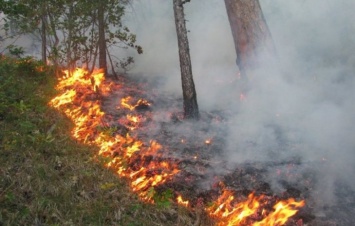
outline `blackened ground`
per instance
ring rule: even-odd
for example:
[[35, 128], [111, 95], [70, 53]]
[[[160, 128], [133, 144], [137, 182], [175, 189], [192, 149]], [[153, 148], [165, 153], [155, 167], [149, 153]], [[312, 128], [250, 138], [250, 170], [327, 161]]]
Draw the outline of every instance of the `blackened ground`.
[[[225, 143], [228, 124], [228, 119], [232, 113], [227, 111], [201, 112], [201, 117], [199, 121], [184, 120], [182, 110], [182, 99], [174, 96], [159, 92], [155, 87], [158, 83], [139, 82], [121, 77], [118, 85], [113, 91], [110, 96], [102, 98], [102, 106], [106, 114], [107, 122], [112, 126], [116, 127], [116, 133], [124, 134], [128, 132], [132, 136], [148, 144], [151, 140], [155, 140], [162, 144], [164, 155], [158, 158], [155, 156], [145, 157], [144, 161], [158, 161], [167, 160], [177, 162], [181, 172], [172, 180], [157, 188], [162, 190], [170, 188], [192, 201], [192, 206], [196, 206], [202, 202], [206, 204], [215, 200], [221, 193], [222, 186], [234, 191], [236, 197], [246, 198], [253, 191], [257, 196], [262, 194], [274, 202], [283, 199], [293, 198], [306, 201], [306, 206], [301, 209], [298, 214], [289, 221], [287, 225], [300, 225], [301, 221], [304, 225], [327, 226], [346, 226], [353, 225], [355, 221], [355, 195], [353, 190], [340, 182], [335, 184], [335, 201], [330, 205], [319, 206], [319, 198], [315, 192], [318, 180], [317, 173], [327, 167], [326, 162], [305, 162], [300, 158], [295, 157], [287, 160], [276, 160], [272, 162], [250, 162], [229, 164], [226, 160]], [[141, 97], [152, 104], [139, 104], [133, 111], [118, 107], [121, 99], [128, 96], [132, 97], [131, 104], [136, 104]], [[137, 115], [142, 119], [137, 130], [129, 130], [127, 123], [119, 123], [128, 114]], [[288, 149], [287, 141], [281, 140], [279, 149]]]

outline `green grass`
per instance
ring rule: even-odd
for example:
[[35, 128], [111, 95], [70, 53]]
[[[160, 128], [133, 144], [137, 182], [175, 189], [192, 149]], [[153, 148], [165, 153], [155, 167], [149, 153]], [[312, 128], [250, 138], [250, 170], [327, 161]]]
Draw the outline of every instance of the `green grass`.
[[[143, 225], [195, 225], [198, 215], [184, 208], [173, 205], [168, 205], [165, 198], [163, 205], [150, 205], [140, 201], [135, 194], [131, 193], [125, 180], [119, 178], [111, 171], [103, 167], [103, 163], [93, 157], [97, 148], [83, 145], [78, 143], [70, 137], [70, 131], [73, 125], [66, 117], [46, 105], [55, 94], [54, 87], [57, 81], [53, 70], [30, 58], [22, 59], [14, 59], [0, 56], [0, 221], [0, 225], [120, 225], [126, 226]], [[170, 198], [168, 192], [164, 197]]]

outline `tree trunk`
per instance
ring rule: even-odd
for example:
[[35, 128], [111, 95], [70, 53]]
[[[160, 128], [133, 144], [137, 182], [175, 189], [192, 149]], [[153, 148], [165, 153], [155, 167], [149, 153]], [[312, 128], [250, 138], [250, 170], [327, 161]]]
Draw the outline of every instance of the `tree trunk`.
[[54, 37], [54, 43], [52, 47], [52, 59], [53, 63], [57, 68], [58, 64], [58, 54], [59, 38], [57, 33], [56, 24], [55, 24], [53, 15], [50, 13], [48, 14], [49, 24]]
[[104, 72], [106, 76], [107, 70], [107, 64], [106, 47], [105, 28], [104, 8], [104, 3], [102, 2], [99, 3], [98, 12], [98, 17], [99, 35], [99, 41], [98, 39], [99, 45], [99, 66]]
[[46, 45], [47, 47], [46, 25], [46, 17], [44, 14], [42, 17], [42, 26], [41, 31], [42, 47], [42, 61], [45, 65], [47, 62], [47, 54], [46, 50], [47, 52]]
[[68, 29], [67, 46], [67, 51], [66, 55], [67, 61], [67, 68], [69, 72], [69, 74], [71, 74], [74, 68], [72, 60], [72, 42], [73, 42], [72, 38], [73, 26], [72, 19], [74, 11], [73, 9], [73, 5], [71, 5], [69, 6], [68, 23]]
[[225, 4], [232, 32], [237, 56], [237, 64], [243, 79], [247, 79], [250, 71], [251, 71], [260, 65], [260, 54], [266, 54], [271, 57], [275, 54], [275, 50], [271, 35], [263, 15], [260, 5], [259, 0], [225, 0]]
[[186, 26], [184, 12], [183, 4], [187, 2], [182, 0], [173, 0], [175, 21], [178, 42], [179, 54], [181, 74], [183, 95], [184, 114], [185, 118], [198, 119], [199, 117], [199, 113], [197, 101], [197, 97], [194, 83], [193, 79], [191, 61], [190, 57]]
[[42, 3], [41, 12], [41, 39], [42, 43], [41, 44], [42, 49], [41, 47], [42, 54], [41, 52], [42, 58], [42, 62], [45, 64], [47, 64], [47, 29], [47, 17], [46, 12], [47, 14], [46, 4], [44, 3]]

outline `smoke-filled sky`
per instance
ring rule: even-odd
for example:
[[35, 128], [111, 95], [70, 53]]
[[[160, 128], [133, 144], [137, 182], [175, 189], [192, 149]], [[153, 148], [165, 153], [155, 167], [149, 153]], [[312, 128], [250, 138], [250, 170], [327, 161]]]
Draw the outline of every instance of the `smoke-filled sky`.
[[[240, 104], [235, 51], [223, 0], [194, 0], [185, 5], [193, 72], [200, 110], [205, 111], [224, 109], [231, 109], [235, 112], [228, 129], [228, 159], [234, 162], [250, 160], [265, 160], [286, 159], [292, 156], [299, 156], [304, 162], [327, 161], [327, 166], [322, 175], [319, 186], [325, 191], [331, 191], [335, 180], [342, 180], [355, 187], [354, 173], [355, 161], [355, 82], [354, 78], [355, 68], [355, 13], [355, 0], [260, 0], [265, 16], [273, 37], [278, 54], [277, 64], [267, 65], [255, 74], [250, 80], [250, 90], [247, 95], [247, 100]], [[144, 49], [144, 54], [136, 57], [136, 66], [132, 72], [149, 77], [160, 77], [162, 91], [182, 96], [176, 36], [173, 14], [172, 1], [162, 0], [146, 1], [140, 0], [133, 3], [131, 13], [125, 18], [132, 31], [137, 34], [138, 42]]]

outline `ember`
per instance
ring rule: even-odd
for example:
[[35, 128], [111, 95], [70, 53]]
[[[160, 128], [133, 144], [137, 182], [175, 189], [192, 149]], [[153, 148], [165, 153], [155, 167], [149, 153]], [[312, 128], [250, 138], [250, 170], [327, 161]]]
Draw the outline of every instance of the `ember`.
[[178, 204], [183, 205], [181, 206], [189, 207], [189, 202], [187, 199], [186, 201], [184, 200], [183, 199], [181, 195], [179, 195], [176, 200], [177, 200]]
[[[110, 159], [105, 166], [115, 171], [118, 175], [129, 179], [131, 188], [143, 200], [154, 203], [151, 191], [163, 185], [168, 186], [174, 184], [174, 179], [180, 175], [186, 180], [193, 180], [194, 175], [184, 177], [187, 171], [181, 168], [183, 161], [175, 157], [169, 156], [169, 149], [156, 140], [145, 141], [138, 138], [137, 132], [141, 128], [141, 124], [147, 121], [146, 115], [137, 112], [140, 108], [152, 106], [146, 99], [136, 99], [130, 96], [126, 96], [121, 99], [116, 109], [128, 113], [116, 120], [108, 116], [102, 108], [100, 95], [109, 95], [108, 91], [119, 87], [103, 80], [103, 74], [99, 69], [91, 75], [83, 69], [77, 69], [71, 73], [64, 71], [65, 75], [56, 87], [61, 94], [51, 100], [49, 104], [55, 108], [65, 113], [75, 124], [72, 134], [75, 139], [86, 144], [96, 145], [99, 149], [98, 155]], [[291, 198], [284, 201], [279, 201], [271, 207], [272, 202], [263, 195], [257, 196], [252, 192], [245, 200], [235, 197], [233, 190], [222, 188], [221, 194], [210, 206], [205, 208], [208, 215], [215, 219], [218, 225], [283, 225], [304, 205], [304, 201], [298, 202]], [[213, 164], [204, 162], [203, 157], [194, 152], [186, 163], [196, 164], [196, 172], [204, 175], [207, 171], [206, 166]], [[177, 190], [175, 198], [178, 204], [192, 209], [196, 205], [197, 199], [184, 200]], [[210, 138], [205, 140], [203, 148], [211, 148], [217, 140]], [[176, 138], [178, 144], [191, 144], [184, 138]], [[118, 130], [122, 126], [127, 130]], [[214, 164], [220, 164], [219, 160]]]

